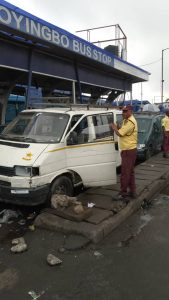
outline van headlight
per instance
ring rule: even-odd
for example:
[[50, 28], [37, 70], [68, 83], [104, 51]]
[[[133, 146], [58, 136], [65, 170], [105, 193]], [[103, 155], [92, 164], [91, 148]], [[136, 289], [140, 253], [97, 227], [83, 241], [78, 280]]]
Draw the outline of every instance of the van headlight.
[[138, 144], [137, 147], [138, 150], [142, 150], [141, 149], [145, 148], [145, 144]]
[[39, 169], [38, 167], [34, 167], [20, 166], [16, 166], [14, 167], [15, 171], [15, 176], [30, 177], [39, 175]]

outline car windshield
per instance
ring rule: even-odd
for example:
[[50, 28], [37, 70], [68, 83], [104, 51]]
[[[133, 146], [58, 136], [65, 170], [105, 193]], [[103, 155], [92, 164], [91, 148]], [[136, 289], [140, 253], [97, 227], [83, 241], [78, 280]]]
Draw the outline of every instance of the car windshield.
[[147, 118], [136, 118], [138, 126], [138, 143], [140, 144], [144, 144], [151, 126], [152, 120]]
[[69, 116], [65, 114], [58, 113], [36, 112], [23, 112], [18, 115], [4, 130], [0, 135], [0, 139], [8, 139], [16, 141], [28, 142], [37, 143], [59, 143], [61, 139], [69, 120]]

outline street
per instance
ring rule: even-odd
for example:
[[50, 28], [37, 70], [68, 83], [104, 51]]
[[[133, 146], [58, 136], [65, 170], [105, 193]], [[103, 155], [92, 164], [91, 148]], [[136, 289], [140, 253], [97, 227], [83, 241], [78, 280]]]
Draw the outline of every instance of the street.
[[[35, 231], [30, 231], [29, 228], [22, 230], [23, 226], [19, 226], [15, 228], [14, 224], [2, 224], [0, 231], [0, 300], [25, 300], [29, 299], [54, 300], [67, 300], [71, 299], [76, 300], [82, 299], [95, 300], [111, 299], [120, 300], [124, 299], [127, 300], [157, 299], [168, 300], [169, 290], [169, 233], [168, 229], [169, 225], [169, 196], [162, 194], [157, 197], [155, 197], [150, 207], [140, 210], [129, 218], [101, 242], [98, 244], [90, 244], [83, 249], [69, 250], [64, 249], [65, 241], [70, 238], [65, 236], [61, 233], [35, 229]], [[20, 236], [23, 235], [28, 245], [28, 250], [22, 253], [14, 254], [10, 252], [11, 244], [11, 240], [16, 237]], [[54, 254], [62, 260], [62, 264], [52, 267], [47, 264], [46, 258], [49, 253]], [[79, 237], [72, 236], [72, 241], [75, 240]]]

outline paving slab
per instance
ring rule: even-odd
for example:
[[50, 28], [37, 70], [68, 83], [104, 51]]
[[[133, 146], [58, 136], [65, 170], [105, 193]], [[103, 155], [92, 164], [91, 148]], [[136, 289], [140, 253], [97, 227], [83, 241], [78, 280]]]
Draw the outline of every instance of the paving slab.
[[87, 206], [88, 203], [94, 203], [95, 205], [95, 207], [104, 209], [109, 210], [111, 210], [112, 200], [112, 195], [116, 196], [119, 193], [116, 191], [111, 191], [111, 196], [100, 195], [90, 194], [82, 194], [77, 197], [79, 201], [81, 201], [83, 205]]
[[99, 188], [96, 188], [89, 190], [86, 191], [86, 194], [91, 194], [104, 195], [111, 196], [112, 195], [112, 191], [110, 190], [98, 187]]
[[55, 215], [52, 215], [46, 212], [41, 213], [35, 220], [35, 226], [55, 231], [60, 231], [64, 233], [81, 235], [93, 242], [96, 243], [102, 240], [106, 236], [136, 210], [140, 208], [143, 203], [150, 201], [153, 196], [158, 193], [168, 185], [169, 179], [169, 159], [167, 160], [160, 154], [141, 164], [136, 167], [136, 182], [138, 198], [130, 202], [127, 205], [119, 201], [112, 201], [112, 195], [117, 196], [120, 189], [120, 176], [118, 176], [118, 184], [107, 187], [98, 187], [89, 189], [79, 196], [78, 198], [85, 206], [89, 202], [95, 203], [95, 207], [94, 209], [96, 213], [87, 220], [79, 222], [71, 221]]
[[138, 179], [139, 179], [143, 180], [141, 179], [146, 180], [144, 179], [148, 180], [152, 180], [160, 178], [163, 174], [158, 172], [158, 173], [151, 174], [147, 174], [146, 172], [141, 173], [143, 172], [140, 173], [138, 170], [135, 174], [135, 178]]
[[144, 179], [138, 178], [137, 180], [137, 177], [135, 178], [136, 186], [140, 185], [145, 187], [149, 184], [151, 184], [153, 180]]
[[94, 224], [98, 224], [102, 222], [106, 219], [107, 219], [112, 216], [113, 216], [113, 212], [109, 210], [101, 209], [93, 207], [92, 210], [93, 214], [92, 212], [92, 215], [85, 220], [86, 222]]

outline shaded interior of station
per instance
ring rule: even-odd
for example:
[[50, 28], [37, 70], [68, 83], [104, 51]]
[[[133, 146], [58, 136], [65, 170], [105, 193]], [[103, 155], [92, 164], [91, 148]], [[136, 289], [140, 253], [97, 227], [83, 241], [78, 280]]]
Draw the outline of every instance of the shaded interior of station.
[[132, 84], [138, 82], [145, 81], [143, 78], [114, 68], [113, 67], [91, 59], [87, 57], [45, 41], [11, 28], [1, 23], [0, 27], [0, 102], [1, 106], [0, 123], [3, 124], [5, 119], [5, 114], [8, 96], [12, 93], [21, 95], [25, 93], [25, 89], [21, 85], [28, 86], [26, 98], [28, 104], [30, 95], [29, 89], [32, 85], [37, 88], [41, 87], [43, 97], [51, 102], [51, 98], [56, 99], [58, 95], [56, 91], [63, 91], [64, 96], [69, 95], [70, 101], [74, 103], [82, 103], [82, 94], [86, 93], [90, 95], [89, 102], [94, 103], [102, 95], [107, 95], [107, 101], [111, 102], [121, 94], [132, 91]]

